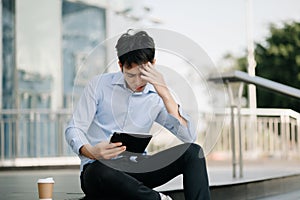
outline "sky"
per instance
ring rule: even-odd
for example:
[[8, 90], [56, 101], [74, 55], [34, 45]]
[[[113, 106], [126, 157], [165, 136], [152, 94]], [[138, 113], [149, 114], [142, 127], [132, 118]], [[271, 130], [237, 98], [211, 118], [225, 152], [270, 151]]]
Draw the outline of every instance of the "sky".
[[[202, 48], [215, 65], [217, 69], [222, 71], [226, 66], [224, 67], [225, 62], [222, 62], [222, 57], [230, 52], [235, 56], [241, 56], [246, 54], [249, 32], [255, 42], [263, 42], [269, 33], [269, 25], [272, 23], [279, 25], [283, 22], [294, 20], [300, 22], [300, 0], [184, 0], [123, 0], [111, 4], [116, 10], [119, 4], [124, 4], [119, 7], [128, 7], [133, 6], [132, 14], [142, 19], [141, 21], [123, 23], [122, 20], [118, 21], [118, 17], [114, 15], [110, 18], [112, 23], [109, 29], [111, 35], [123, 33], [129, 28], [134, 28], [138, 27], [143, 28], [155, 28], [166, 29], [183, 35], [192, 40]], [[252, 2], [252, 8], [249, 16], [247, 18], [248, 2]], [[170, 60], [174, 60], [174, 56], [163, 64], [173, 67], [177, 64], [169, 64]], [[158, 24], [149, 23], [153, 18], [157, 19], [162, 23]], [[150, 7], [150, 12], [143, 11], [142, 6]], [[203, 95], [199, 104], [204, 105], [207, 100], [203, 100]], [[174, 43], [180, 46], [180, 41], [175, 38]], [[252, 29], [247, 29], [248, 25], [252, 25]], [[202, 90], [196, 94], [202, 94]], [[190, 49], [186, 48], [187, 52]], [[198, 55], [198, 52], [193, 53]]]
[[[111, 11], [131, 7], [133, 7], [132, 14], [142, 19], [141, 21], [124, 20], [124, 16], [113, 14], [108, 16], [107, 32], [109, 37], [115, 36], [126, 31], [129, 28], [152, 28], [166, 29], [185, 36], [200, 46], [217, 66], [222, 66], [221, 59], [225, 54], [230, 53], [237, 55], [243, 55], [247, 46], [246, 23], [246, 0], [142, 0], [80, 0], [86, 2], [92, 1], [98, 2], [104, 1], [104, 7]], [[29, 48], [22, 48], [18, 47], [18, 68], [36, 67], [34, 68], [41, 72], [48, 73], [49, 69], [54, 69], [52, 75], [58, 80], [61, 80], [60, 75], [60, 67], [61, 57], [59, 48], [61, 40], [60, 31], [61, 24], [60, 19], [61, 0], [44, 0], [41, 5], [39, 0], [18, 0], [16, 10], [22, 10], [23, 15], [17, 15], [18, 26], [16, 31], [19, 33], [23, 31], [28, 33], [26, 38], [29, 43], [21, 44], [20, 40], [23, 36], [18, 35], [17, 43]], [[253, 4], [252, 16], [253, 28], [253, 34], [255, 41], [262, 41], [268, 35], [268, 25], [272, 22], [278, 24], [283, 21], [290, 20], [295, 20], [300, 21], [300, 0], [252, 0]], [[32, 16], [32, 5], [40, 7], [39, 12], [35, 12]], [[169, 60], [174, 60], [175, 55], [167, 55], [172, 58], [162, 64], [170, 65]], [[152, 18], [158, 19], [162, 22], [158, 24], [151, 23]], [[151, 12], [145, 12], [143, 6], [149, 7]], [[179, 42], [172, 38], [175, 46], [180, 46]], [[28, 24], [42, 24], [42, 26], [28, 26]], [[49, 47], [45, 52], [40, 50], [45, 46]], [[46, 39], [49, 35], [53, 36], [53, 40]], [[33, 38], [36, 42], [35, 45], [31, 42]], [[62, 84], [56, 81], [58, 86]], [[34, 52], [31, 48], [36, 47]], [[193, 52], [199, 57], [197, 52]], [[56, 88], [54, 91], [60, 92]], [[44, 41], [44, 44], [38, 41]]]
[[[149, 19], [154, 18], [161, 20], [162, 24], [153, 26], [171, 30], [183, 34], [196, 42], [202, 47], [216, 64], [217, 64], [226, 53], [231, 53], [235, 55], [242, 55], [245, 51], [247, 47], [247, 33], [246, 28], [247, 0], [188, 0], [184, 1], [180, 0], [144, 0], [143, 4], [151, 8], [151, 12], [147, 16]], [[263, 41], [268, 35], [268, 28], [270, 23], [280, 24], [282, 21], [295, 20], [300, 21], [300, 0], [252, 0], [252, 11], [250, 17], [253, 29], [247, 32], [252, 34], [254, 41], [259, 42]]]

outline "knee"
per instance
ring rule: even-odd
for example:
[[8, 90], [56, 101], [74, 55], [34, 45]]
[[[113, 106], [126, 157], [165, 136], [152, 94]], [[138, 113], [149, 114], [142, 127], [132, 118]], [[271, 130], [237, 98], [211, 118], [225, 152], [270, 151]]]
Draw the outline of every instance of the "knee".
[[115, 176], [114, 170], [110, 168], [104, 164], [100, 161], [95, 161], [87, 167], [85, 171], [83, 173], [83, 181], [82, 183], [84, 187], [83, 188], [84, 193], [88, 196], [98, 196], [100, 191], [104, 189], [105, 185], [109, 185], [116, 177]]
[[114, 178], [115, 174], [116, 174], [114, 169], [105, 164], [100, 161], [94, 161], [86, 171], [87, 175], [88, 178], [94, 180], [90, 182], [105, 182], [109, 180]]
[[202, 159], [205, 157], [202, 147], [200, 145], [193, 143], [192, 142], [186, 152], [190, 157]]

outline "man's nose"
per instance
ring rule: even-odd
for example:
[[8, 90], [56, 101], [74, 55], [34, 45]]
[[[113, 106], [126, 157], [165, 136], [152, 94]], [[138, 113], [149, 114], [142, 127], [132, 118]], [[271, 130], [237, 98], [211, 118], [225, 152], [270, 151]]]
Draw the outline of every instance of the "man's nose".
[[138, 84], [139, 84], [143, 82], [143, 78], [142, 80], [141, 75], [137, 75], [135, 78], [135, 82]]

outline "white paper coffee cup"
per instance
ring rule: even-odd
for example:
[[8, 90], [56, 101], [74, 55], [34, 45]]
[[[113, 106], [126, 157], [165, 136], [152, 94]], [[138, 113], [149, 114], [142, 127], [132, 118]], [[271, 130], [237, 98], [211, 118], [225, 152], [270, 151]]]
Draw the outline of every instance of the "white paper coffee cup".
[[39, 199], [42, 200], [52, 200], [53, 193], [53, 189], [54, 181], [52, 177], [48, 177], [50, 178], [38, 179], [37, 183], [38, 185], [38, 189]]

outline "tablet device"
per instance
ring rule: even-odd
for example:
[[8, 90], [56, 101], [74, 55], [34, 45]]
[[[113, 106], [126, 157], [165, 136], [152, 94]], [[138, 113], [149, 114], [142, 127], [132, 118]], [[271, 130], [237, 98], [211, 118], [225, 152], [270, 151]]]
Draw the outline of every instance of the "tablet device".
[[110, 140], [110, 142], [114, 143], [118, 142], [122, 142], [122, 146], [126, 146], [126, 151], [134, 153], [144, 153], [144, 152], [152, 137], [152, 135], [148, 134], [127, 133], [126, 133], [115, 132], [112, 136]]

